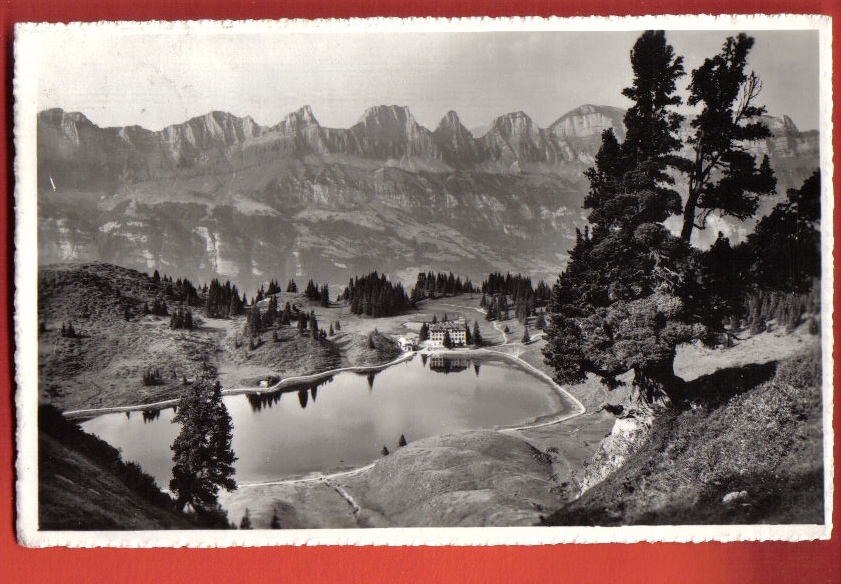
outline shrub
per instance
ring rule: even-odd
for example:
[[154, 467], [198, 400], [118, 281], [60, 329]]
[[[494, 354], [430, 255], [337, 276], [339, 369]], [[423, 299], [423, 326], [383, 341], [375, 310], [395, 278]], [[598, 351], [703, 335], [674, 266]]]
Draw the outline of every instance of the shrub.
[[148, 386], [153, 386], [159, 384], [162, 380], [162, 376], [160, 370], [157, 368], [151, 367], [146, 369], [143, 373], [143, 385]]

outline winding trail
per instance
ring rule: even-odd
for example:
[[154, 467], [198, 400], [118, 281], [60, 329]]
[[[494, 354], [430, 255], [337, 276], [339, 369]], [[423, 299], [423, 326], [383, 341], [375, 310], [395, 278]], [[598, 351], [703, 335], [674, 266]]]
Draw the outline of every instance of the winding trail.
[[362, 510], [361, 508], [347, 491], [338, 484], [326, 479], [325, 478], [322, 482], [337, 492], [352, 508], [354, 516], [358, 518], [359, 515]]
[[499, 326], [497, 321], [493, 321], [493, 325], [494, 329], [501, 333], [503, 336], [504, 341], [503, 342], [501, 346], [505, 346], [509, 344], [509, 341], [507, 333], [502, 329]]
[[367, 465], [346, 471], [342, 471], [331, 473], [316, 473], [305, 477], [253, 483], [238, 483], [237, 487], [242, 488], [271, 486], [297, 484], [311, 482], [323, 482], [327, 480], [343, 477], [355, 476], [372, 468], [377, 462], [372, 462]]

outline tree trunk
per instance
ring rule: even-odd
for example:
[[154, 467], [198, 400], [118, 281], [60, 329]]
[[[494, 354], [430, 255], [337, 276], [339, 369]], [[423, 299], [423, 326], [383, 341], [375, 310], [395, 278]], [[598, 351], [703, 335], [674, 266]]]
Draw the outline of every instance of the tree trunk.
[[632, 400], [642, 409], [651, 410], [669, 408], [682, 397], [682, 390], [685, 382], [675, 374], [673, 368], [675, 356], [673, 352], [668, 359], [660, 363], [649, 365], [645, 367], [635, 367], [634, 373]]
[[695, 225], [695, 215], [699, 194], [690, 189], [689, 196], [684, 208], [683, 217], [683, 224], [681, 232], [681, 238], [688, 242], [690, 242], [693, 229]]

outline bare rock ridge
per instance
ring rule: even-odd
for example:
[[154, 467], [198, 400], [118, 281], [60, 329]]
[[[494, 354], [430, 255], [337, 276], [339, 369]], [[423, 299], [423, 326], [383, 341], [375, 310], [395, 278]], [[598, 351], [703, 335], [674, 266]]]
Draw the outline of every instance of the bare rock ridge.
[[[604, 129], [613, 128], [620, 140], [624, 134], [621, 108], [587, 104], [566, 113], [543, 129], [522, 110], [499, 116], [478, 136], [464, 126], [455, 110], [447, 113], [432, 131], [418, 123], [407, 107], [395, 105], [372, 106], [349, 128], [322, 127], [309, 105], [296, 110], [271, 127], [258, 124], [251, 118], [215, 111], [154, 132], [137, 126], [99, 128], [82, 113], [51, 109], [38, 113], [37, 138], [39, 210], [39, 259], [42, 263], [101, 260], [145, 271], [158, 269], [203, 281], [214, 277], [231, 278], [248, 291], [269, 278], [312, 277], [338, 283], [366, 270], [449, 269], [477, 277], [491, 269], [527, 271], [538, 277], [555, 278], [586, 216], [580, 207], [588, 186], [581, 172], [592, 165]], [[778, 192], [800, 184], [819, 164], [817, 131], [801, 132], [788, 117], [766, 118], [774, 136], [750, 147], [757, 154], [768, 153], [778, 176]]]
[[[99, 128], [81, 113], [53, 109], [40, 112], [38, 117], [39, 153], [49, 162], [106, 163], [112, 173], [119, 171], [119, 178], [139, 180], [156, 175], [155, 169], [173, 169], [208, 168], [223, 150], [230, 156], [255, 148], [270, 146], [280, 155], [343, 154], [374, 160], [397, 160], [410, 157], [443, 162], [453, 168], [469, 168], [485, 163], [500, 163], [496, 170], [521, 171], [524, 164], [556, 165], [574, 161], [591, 163], [604, 129], [613, 128], [621, 140], [624, 134], [621, 108], [587, 104], [566, 113], [545, 129], [539, 127], [522, 111], [505, 114], [495, 119], [484, 136], [476, 137], [462, 125], [456, 112], [450, 111], [442, 119], [433, 133], [418, 123], [407, 107], [382, 105], [369, 108], [355, 125], [347, 129], [324, 128], [318, 122], [309, 106], [302, 107], [271, 127], [260, 126], [250, 116], [238, 117], [226, 112], [215, 111], [154, 132], [135, 126], [120, 128]], [[773, 137], [756, 147], [757, 151], [771, 152], [779, 156], [813, 155], [817, 148], [817, 132], [800, 132], [788, 115], [781, 118], [766, 116], [764, 120], [772, 130]]]

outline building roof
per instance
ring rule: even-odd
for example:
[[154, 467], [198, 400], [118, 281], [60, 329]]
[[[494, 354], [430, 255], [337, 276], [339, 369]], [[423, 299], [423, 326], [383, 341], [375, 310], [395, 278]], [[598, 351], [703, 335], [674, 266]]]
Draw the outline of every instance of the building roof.
[[447, 331], [464, 330], [465, 326], [464, 321], [446, 321], [446, 322], [431, 324], [430, 327], [430, 332]]

